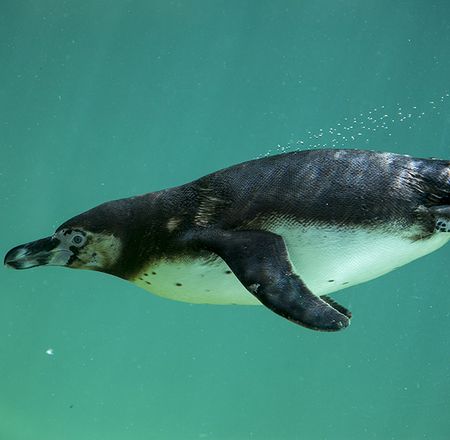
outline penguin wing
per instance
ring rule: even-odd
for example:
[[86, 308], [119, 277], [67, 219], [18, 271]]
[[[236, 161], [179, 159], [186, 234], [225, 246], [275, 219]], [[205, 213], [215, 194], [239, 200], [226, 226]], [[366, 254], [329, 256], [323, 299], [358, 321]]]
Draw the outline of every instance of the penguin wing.
[[279, 235], [270, 232], [257, 230], [237, 231], [227, 231], [211, 229], [204, 229], [195, 233], [193, 239], [197, 246], [214, 253], [221, 257], [228, 265], [242, 284], [263, 304], [276, 313], [295, 323], [311, 329], [325, 331], [336, 331], [349, 326], [350, 320], [342, 308], [335, 308], [333, 302], [323, 300], [310, 291], [298, 275], [294, 273], [283, 238]]

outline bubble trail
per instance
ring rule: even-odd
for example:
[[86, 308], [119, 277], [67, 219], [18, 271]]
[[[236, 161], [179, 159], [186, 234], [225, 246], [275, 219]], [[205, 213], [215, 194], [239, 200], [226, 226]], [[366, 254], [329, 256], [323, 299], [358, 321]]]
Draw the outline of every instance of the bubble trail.
[[333, 126], [325, 128], [320, 128], [315, 131], [307, 130], [305, 138], [289, 142], [285, 145], [278, 145], [259, 157], [303, 149], [334, 148], [360, 148], [371, 144], [377, 132], [383, 132], [389, 136], [393, 136], [391, 132], [392, 128], [411, 130], [426, 116], [440, 115], [443, 108], [448, 109], [447, 101], [449, 100], [450, 93], [446, 91], [441, 97], [428, 100], [421, 109], [418, 105], [406, 106], [398, 103], [389, 110], [386, 105], [377, 106], [365, 112], [360, 112], [352, 116], [347, 116]]

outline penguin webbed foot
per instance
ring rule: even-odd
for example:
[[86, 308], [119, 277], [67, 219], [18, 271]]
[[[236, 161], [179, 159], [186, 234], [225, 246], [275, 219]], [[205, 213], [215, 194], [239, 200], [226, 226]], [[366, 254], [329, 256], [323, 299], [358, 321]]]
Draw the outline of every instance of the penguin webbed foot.
[[243, 285], [263, 304], [276, 313], [295, 323], [311, 329], [323, 331], [337, 331], [349, 326], [351, 316], [350, 312], [327, 297], [323, 300], [311, 292], [292, 268], [284, 242], [281, 236], [267, 231], [233, 231], [203, 230], [196, 236], [195, 241], [202, 247], [219, 255], [228, 265]]

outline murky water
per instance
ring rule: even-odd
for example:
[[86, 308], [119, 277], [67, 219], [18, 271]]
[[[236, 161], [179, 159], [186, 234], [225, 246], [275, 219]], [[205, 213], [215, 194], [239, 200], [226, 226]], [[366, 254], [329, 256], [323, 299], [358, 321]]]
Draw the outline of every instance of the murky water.
[[[447, 2], [423, 1], [402, 2], [250, 1], [185, 2], [171, 1], [2, 1], [0, 5], [0, 229], [2, 250], [51, 233], [63, 220], [104, 201], [177, 185], [223, 167], [272, 152], [313, 147], [359, 147], [450, 159], [450, 6]], [[0, 440], [232, 439], [383, 440], [450, 439], [450, 250], [449, 246], [379, 279], [336, 293], [336, 298], [354, 312], [351, 328], [336, 334], [320, 334], [300, 328], [259, 307], [192, 305], [163, 300], [120, 280], [98, 273], [45, 268], [20, 272], [1, 268], [0, 323]]]

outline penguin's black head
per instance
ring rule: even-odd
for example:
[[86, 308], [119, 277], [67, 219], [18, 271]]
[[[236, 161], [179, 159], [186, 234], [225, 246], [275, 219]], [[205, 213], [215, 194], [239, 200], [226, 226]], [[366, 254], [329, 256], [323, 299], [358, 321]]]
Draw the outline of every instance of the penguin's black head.
[[4, 261], [5, 265], [17, 269], [25, 269], [38, 266], [47, 265], [65, 266], [72, 268], [108, 271], [116, 262], [120, 254], [121, 246], [120, 240], [112, 234], [89, 231], [80, 226], [76, 228], [61, 227], [51, 236], [13, 248], [7, 254]]
[[4, 265], [17, 269], [24, 269], [46, 265], [53, 265], [81, 269], [87, 269], [108, 272], [115, 266], [120, 256], [122, 248], [122, 240], [120, 236], [121, 225], [120, 218], [117, 218], [117, 211], [112, 210], [113, 215], [105, 204], [77, 216], [66, 222], [57, 229], [54, 234], [48, 237], [18, 246], [10, 250], [6, 255], [4, 261]]
[[173, 233], [172, 228], [167, 227], [169, 218], [165, 213], [164, 191], [105, 203], [72, 218], [59, 226], [52, 236], [15, 247], [6, 254], [4, 264], [17, 270], [46, 265], [54, 265], [80, 269], [97, 270], [127, 279], [131, 278], [152, 258], [159, 257], [169, 244], [169, 235]]

